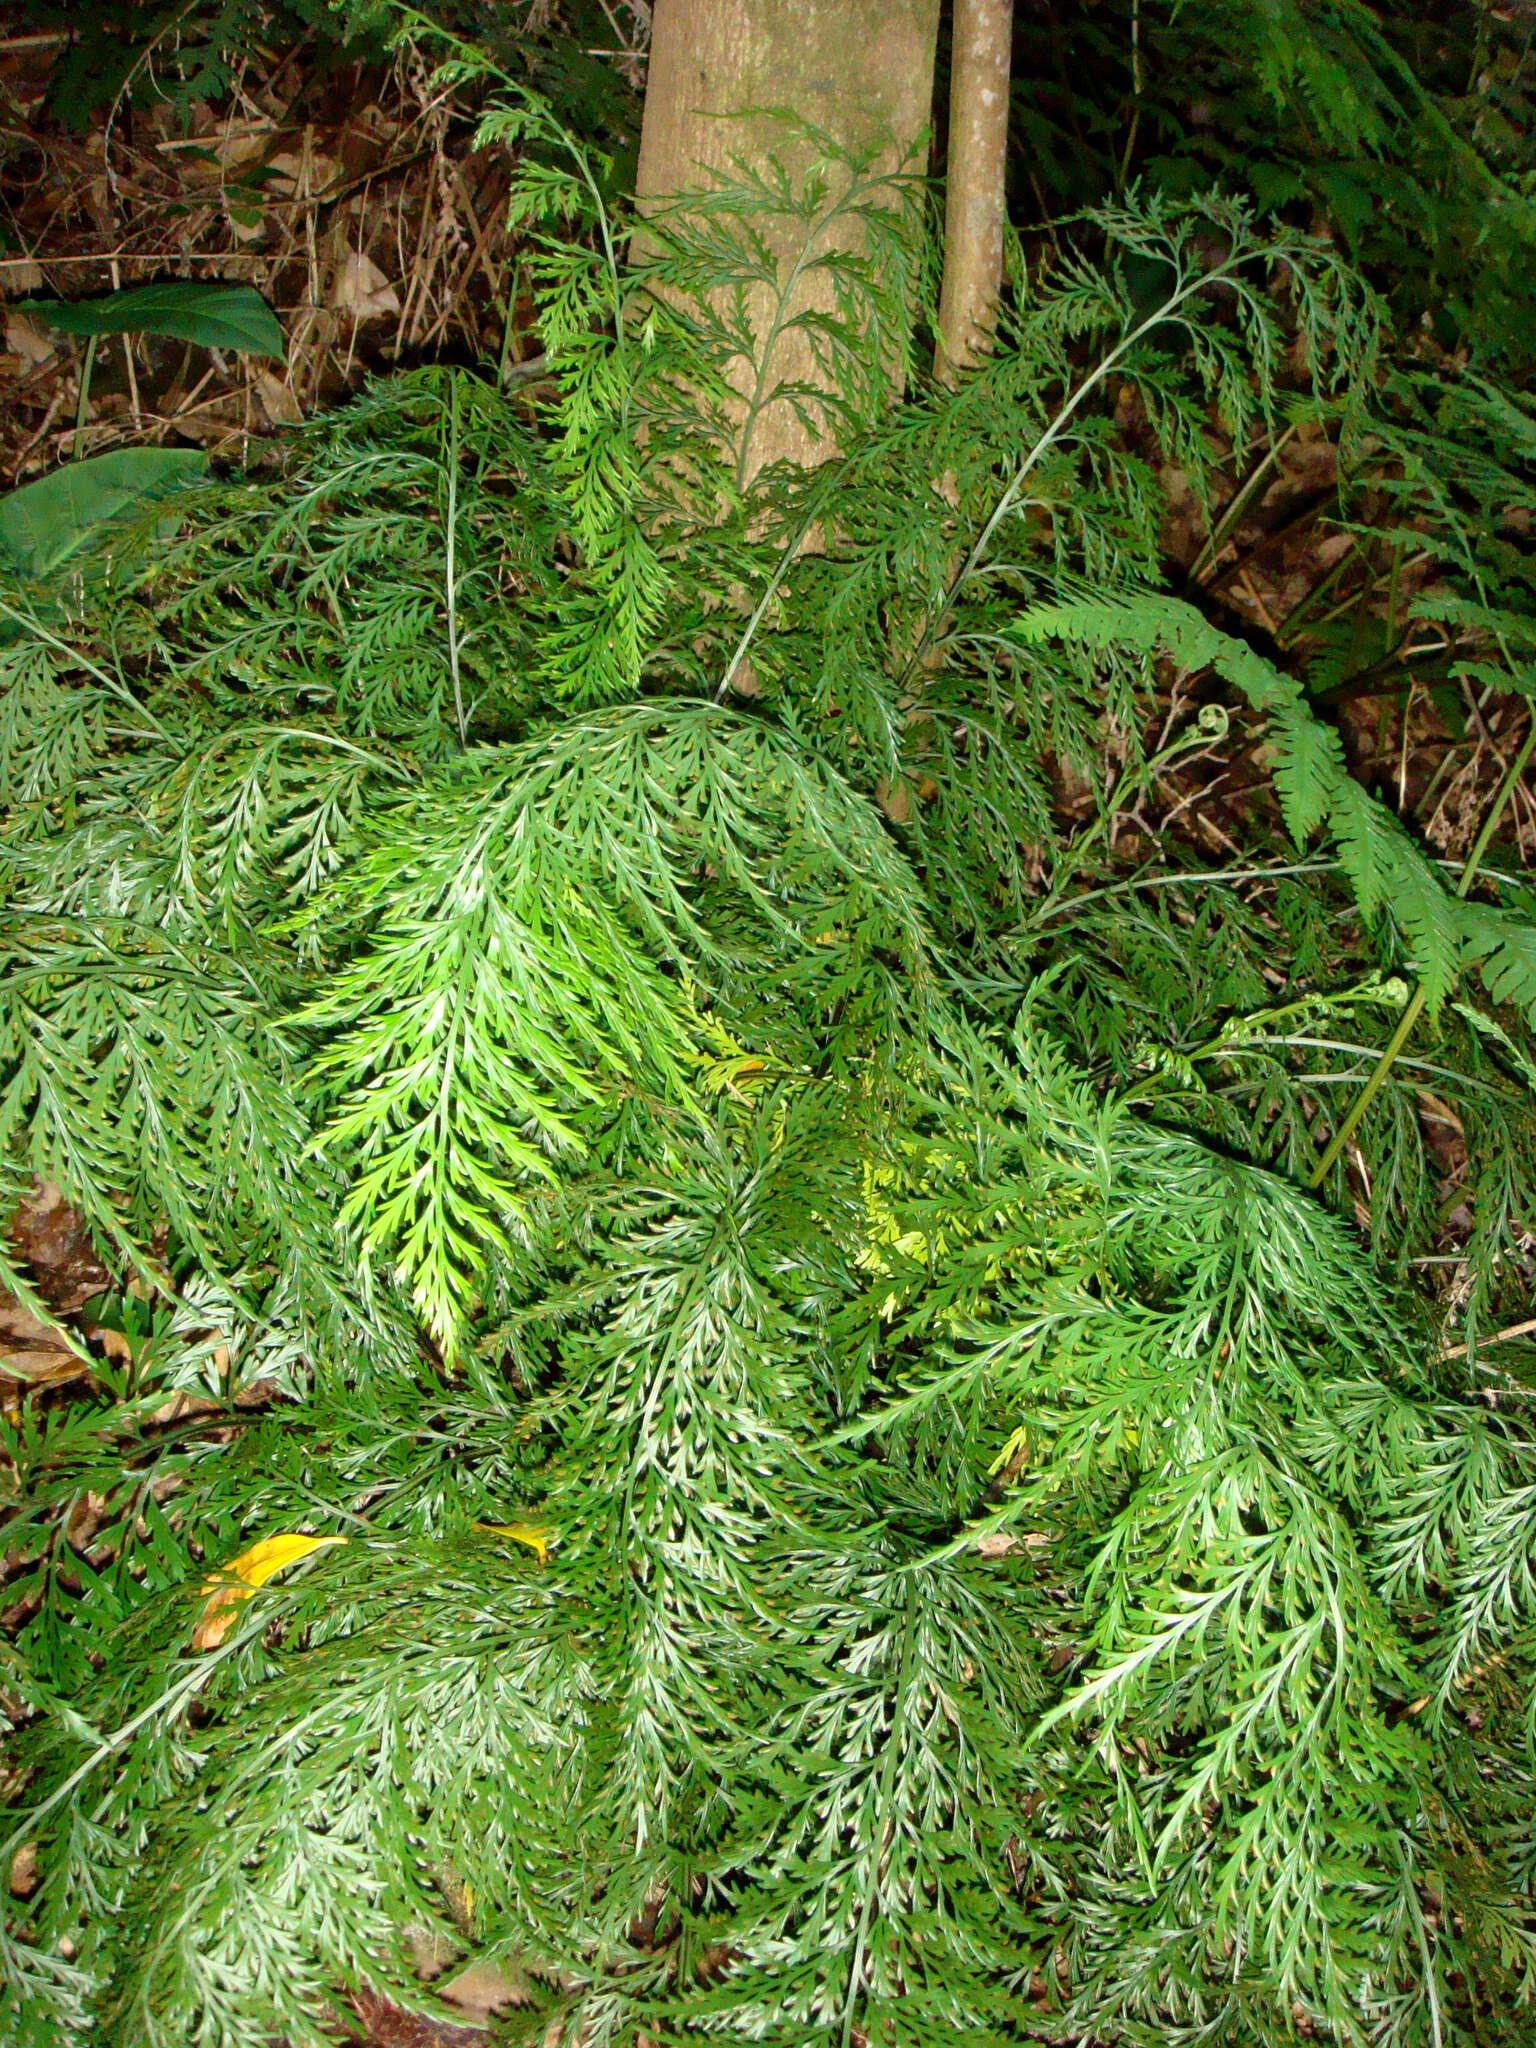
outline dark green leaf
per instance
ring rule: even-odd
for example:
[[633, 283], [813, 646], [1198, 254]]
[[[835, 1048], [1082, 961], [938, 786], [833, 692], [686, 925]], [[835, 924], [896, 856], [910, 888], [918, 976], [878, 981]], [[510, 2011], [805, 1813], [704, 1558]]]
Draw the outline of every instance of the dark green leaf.
[[102, 535], [103, 528], [207, 470], [206, 456], [199, 450], [142, 447], [121, 449], [63, 466], [0, 499], [0, 549], [28, 577], [41, 580], [58, 571], [64, 563]]
[[282, 358], [285, 338], [273, 310], [254, 288], [242, 284], [172, 280], [116, 292], [104, 297], [77, 301], [26, 300], [18, 308], [60, 331], [88, 336], [141, 332], [170, 336], [200, 345]]

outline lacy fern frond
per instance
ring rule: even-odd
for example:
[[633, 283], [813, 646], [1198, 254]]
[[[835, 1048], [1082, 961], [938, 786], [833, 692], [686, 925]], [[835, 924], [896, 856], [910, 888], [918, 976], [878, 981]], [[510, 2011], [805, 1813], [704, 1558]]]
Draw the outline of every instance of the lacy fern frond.
[[1276, 751], [1273, 775], [1286, 823], [1299, 847], [1323, 824], [1331, 828], [1362, 913], [1369, 920], [1388, 906], [1411, 946], [1414, 965], [1425, 986], [1432, 1015], [1456, 984], [1463, 948], [1474, 960], [1498, 949], [1484, 976], [1496, 1000], [1508, 1000], [1529, 986], [1520, 964], [1531, 937], [1495, 907], [1458, 903], [1392, 814], [1348, 773], [1339, 737], [1310, 712], [1301, 686], [1250, 647], [1213, 627], [1194, 607], [1174, 598], [1154, 594], [1113, 602], [1099, 600], [1033, 607], [1011, 629], [1025, 645], [1058, 636], [1098, 649], [1125, 645], [1146, 653], [1165, 648], [1187, 674], [1212, 669], [1240, 689], [1254, 708], [1265, 714]]

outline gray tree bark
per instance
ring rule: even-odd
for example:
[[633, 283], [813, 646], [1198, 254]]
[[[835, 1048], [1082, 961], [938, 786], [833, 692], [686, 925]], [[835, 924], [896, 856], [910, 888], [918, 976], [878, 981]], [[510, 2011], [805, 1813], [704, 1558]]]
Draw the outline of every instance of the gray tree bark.
[[[763, 164], [773, 154], [800, 170], [809, 168], [815, 149], [791, 144], [773, 110], [785, 110], [852, 150], [876, 150], [878, 167], [894, 171], [909, 158], [930, 120], [939, 0], [656, 0], [637, 184], [641, 207], [709, 186], [734, 158]], [[763, 349], [772, 324], [779, 330], [769, 360], [743, 366], [739, 389], [771, 389], [786, 381], [816, 381], [815, 365], [802, 335], [784, 331], [784, 316], [831, 305], [827, 279], [812, 269], [786, 308], [775, 308], [766, 292], [752, 311]], [[760, 412], [743, 465], [747, 477], [777, 458], [811, 464], [834, 451], [787, 403]]]
[[955, 0], [952, 76], [946, 188], [945, 247], [935, 372], [946, 379], [974, 364], [989, 346], [995, 325], [1003, 272], [1006, 150], [1011, 74], [1012, 0]]

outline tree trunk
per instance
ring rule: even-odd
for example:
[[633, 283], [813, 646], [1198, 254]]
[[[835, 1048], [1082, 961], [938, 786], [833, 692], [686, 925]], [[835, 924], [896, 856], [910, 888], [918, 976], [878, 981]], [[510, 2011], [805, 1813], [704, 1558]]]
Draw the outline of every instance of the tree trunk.
[[[776, 155], [795, 169], [809, 169], [815, 146], [794, 140], [770, 110], [785, 110], [850, 150], [877, 150], [879, 168], [895, 171], [909, 158], [928, 124], [931, 107], [939, 0], [656, 0], [637, 183], [641, 206], [709, 187], [735, 158], [757, 165]], [[785, 317], [832, 305], [826, 278], [813, 269], [784, 308], [775, 308], [766, 292], [753, 307], [754, 326], [765, 347], [770, 324], [779, 330], [772, 361], [743, 366], [740, 388], [818, 379], [810, 350], [800, 333], [783, 331]], [[742, 464], [744, 479], [778, 458], [809, 464], [832, 453], [831, 443], [784, 402], [759, 413]]]
[[950, 118], [946, 178], [945, 248], [935, 372], [946, 379], [974, 363], [990, 344], [1002, 281], [1005, 211], [1005, 173], [1011, 70], [1012, 0], [955, 0]]

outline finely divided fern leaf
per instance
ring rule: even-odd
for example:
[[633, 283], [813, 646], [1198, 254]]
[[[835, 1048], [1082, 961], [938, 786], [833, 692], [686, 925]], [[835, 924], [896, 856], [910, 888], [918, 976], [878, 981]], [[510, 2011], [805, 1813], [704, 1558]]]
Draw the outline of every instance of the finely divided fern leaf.
[[[1503, 912], [1455, 903], [1286, 676], [1185, 606], [1148, 595], [1028, 612], [1049, 591], [1133, 591], [1158, 575], [1157, 471], [1120, 447], [1111, 393], [1133, 378], [1155, 439], [1210, 496], [1213, 404], [1235, 444], [1278, 409], [1281, 362], [1371, 391], [1369, 311], [1326, 251], [1256, 241], [1236, 202], [1101, 215], [1094, 231], [1173, 270], [1184, 352], [1135, 347], [1117, 270], [1077, 260], [1025, 282], [974, 378], [891, 397], [907, 302], [896, 212], [817, 239], [845, 166], [802, 196], [763, 178], [644, 225], [652, 256], [630, 261], [580, 153], [520, 113], [522, 218], [580, 217], [530, 257], [549, 374], [520, 384], [444, 369], [393, 377], [289, 446], [290, 474], [212, 487], [194, 530], [115, 603], [87, 592], [78, 646], [0, 662], [0, 759], [17, 793], [0, 881], [17, 936], [0, 964], [0, 1187], [55, 1177], [164, 1302], [135, 1365], [147, 1401], [0, 1402], [10, 1599], [32, 1674], [0, 1674], [19, 1731], [9, 1823], [38, 1866], [0, 1927], [0, 2039], [19, 2048], [251, 2048], [429, 2004], [415, 1942], [515, 1965], [529, 2004], [497, 2022], [506, 2038], [607, 2048], [725, 2036], [788, 2048], [988, 2048], [1028, 2039], [1459, 2048], [1497, 2010], [1503, 2040], [1533, 2048], [1532, 1768], [1520, 1725], [1532, 1673], [1528, 1411], [1430, 1363], [1424, 1297], [1383, 1279], [1353, 1222], [1297, 1183], [1400, 1008], [1327, 880], [1104, 858], [1102, 803], [1065, 838], [1058, 771], [1149, 724], [1132, 648], [1219, 670], [1270, 723], [1289, 830], [1334, 832], [1362, 906], [1391, 912], [1436, 992], [1466, 943], [1498, 990], [1536, 996], [1536, 948]], [[1435, 1059], [1401, 1058], [1358, 1132], [1373, 1231], [1400, 1262], [1452, 1240], [1477, 1302], [1519, 1317], [1517, 1235], [1536, 1211], [1536, 1124], [1514, 1030], [1448, 1002]], [[836, 283], [805, 339], [837, 390], [765, 380], [748, 411], [803, 407], [845, 450], [804, 481], [722, 460], [753, 293], [775, 283], [779, 225]], [[206, 1570], [276, 1531], [348, 1534], [313, 1577], [263, 1591], [225, 1645], [191, 1650]], [[1464, 1142], [1471, 1239], [1446, 1221], [1423, 1139], [1425, 1079]], [[159, 1416], [157, 1345], [216, 1398]], [[1053, 842], [1093, 887], [1041, 900], [1033, 858]], [[713, 702], [751, 620], [750, 703]], [[550, 1531], [547, 1557], [494, 1535], [528, 1514]], [[241, 1408], [256, 1373], [295, 1398]]]
[[1298, 846], [1303, 846], [1330, 816], [1339, 776], [1345, 772], [1342, 744], [1336, 731], [1288, 702], [1271, 713], [1271, 727], [1276, 736], [1277, 752], [1273, 774], [1285, 822]]
[[1120, 598], [1033, 606], [1014, 623], [1012, 634], [1026, 646], [1061, 637], [1100, 650], [1129, 646], [1144, 654], [1162, 648], [1186, 670], [1214, 669], [1268, 717], [1277, 753], [1274, 774], [1286, 823], [1299, 844], [1323, 824], [1331, 829], [1363, 915], [1372, 920], [1387, 907], [1409, 940], [1433, 1012], [1457, 981], [1462, 931], [1459, 909], [1433, 868], [1389, 811], [1349, 775], [1337, 736], [1309, 712], [1300, 685], [1243, 642], [1223, 633], [1190, 604], [1169, 596], [1149, 593]]
[[906, 961], [911, 997], [921, 1001], [925, 936], [913, 878], [866, 803], [765, 726], [708, 705], [675, 701], [594, 714], [520, 746], [484, 749], [381, 818], [372, 849], [327, 901], [333, 936], [357, 948], [300, 1020], [329, 1037], [312, 1070], [334, 1105], [322, 1142], [354, 1175], [344, 1209], [372, 1252], [389, 1255], [440, 1343], [453, 1347], [489, 1256], [511, 1252], [509, 1233], [533, 1189], [586, 1149], [582, 1130], [623, 1090], [651, 1090], [686, 1106], [699, 1056], [684, 980], [716, 998], [742, 981], [834, 1011], [884, 948]]
[[1487, 904], [1470, 902], [1458, 906], [1458, 923], [1468, 955], [1478, 962], [1481, 979], [1495, 1001], [1511, 1003], [1536, 1018], [1536, 928], [1509, 912]]

